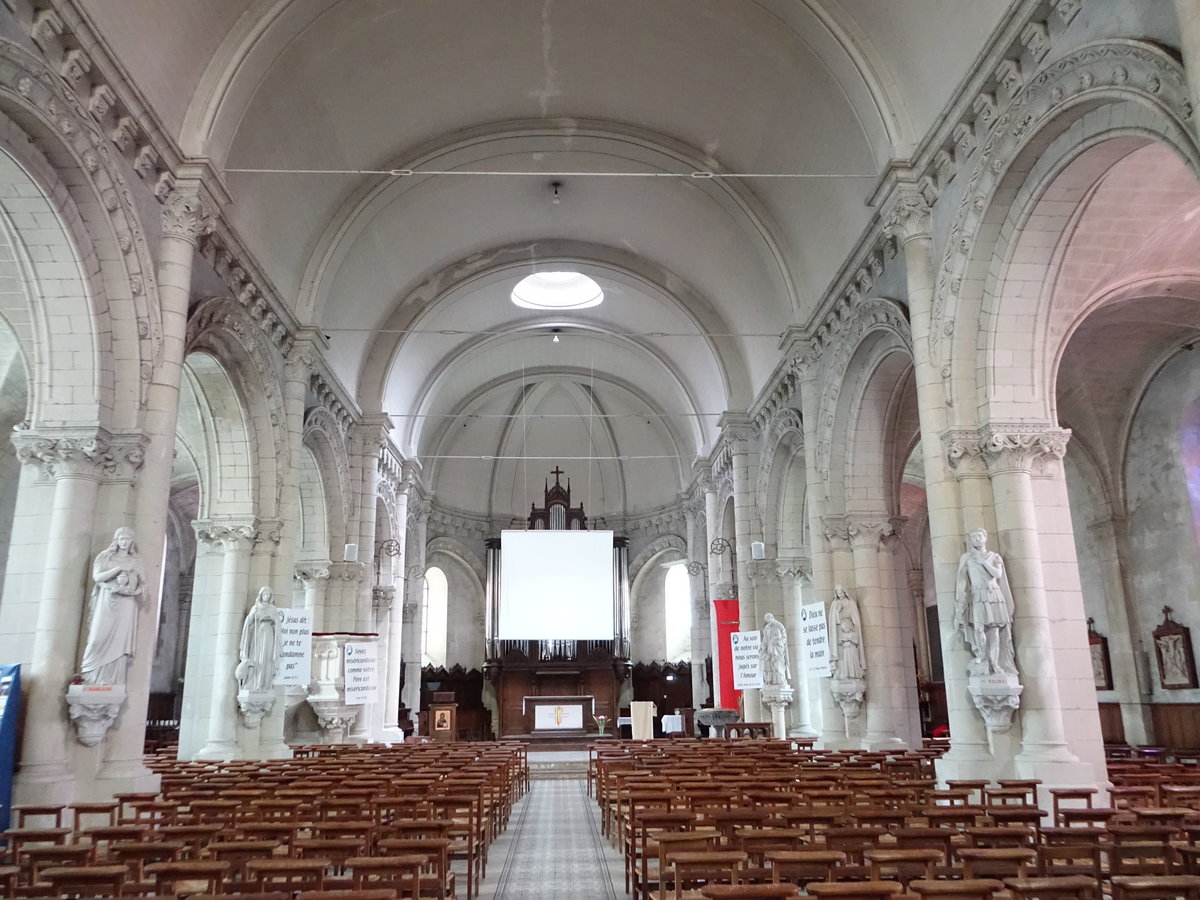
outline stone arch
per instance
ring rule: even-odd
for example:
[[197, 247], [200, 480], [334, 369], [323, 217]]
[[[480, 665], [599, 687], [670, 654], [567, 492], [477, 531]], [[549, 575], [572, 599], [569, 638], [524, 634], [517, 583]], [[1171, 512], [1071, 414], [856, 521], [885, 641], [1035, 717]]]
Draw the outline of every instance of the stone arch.
[[763, 512], [763, 539], [768, 549], [768, 557], [777, 555], [792, 556], [808, 545], [807, 534], [805, 451], [803, 430], [800, 412], [786, 406], [775, 414], [764, 430], [757, 492], [758, 506]]
[[[1135, 137], [1169, 146], [1194, 172], [1200, 165], [1200, 156], [1186, 124], [1192, 110], [1182, 68], [1162, 50], [1141, 41], [1115, 40], [1086, 45], [1050, 63], [1022, 85], [985, 134], [978, 135], [967, 165], [960, 165], [960, 199], [952, 219], [936, 284], [930, 331], [931, 360], [942, 369], [947, 405], [960, 409], [973, 398], [981, 408], [989, 403], [989, 369], [997, 355], [1010, 348], [987, 339], [980, 348], [976, 333], [988, 327], [997, 296], [991, 292], [997, 257], [1005, 257], [1015, 225], [1031, 210], [1028, 203], [1014, 204], [1024, 187], [1030, 191], [1043, 187], [1051, 171], [1106, 139]], [[1042, 404], [1035, 416], [1027, 406], [1024, 417], [1050, 419], [1050, 405], [1043, 396], [1032, 402]]]
[[263, 341], [257, 326], [243, 307], [231, 298], [216, 298], [202, 303], [189, 320], [185, 348], [187, 355], [203, 350], [222, 363], [245, 406], [254, 437], [254, 455], [252, 462], [257, 480], [257, 491], [254, 499], [257, 515], [272, 519], [281, 507], [282, 480], [279, 476], [279, 461], [289, 459], [285, 412], [280, 385], [281, 362], [272, 348]]
[[336, 549], [346, 543], [348, 523], [351, 517], [351, 491], [348, 455], [344, 435], [332, 413], [326, 407], [314, 407], [306, 412], [303, 436], [304, 447], [310, 452], [320, 476], [327, 519], [328, 544], [325, 549], [328, 558], [339, 558], [335, 554]]
[[[825, 377], [822, 385], [817, 424], [817, 466], [822, 478], [829, 483], [835, 464], [845, 466], [845, 442], [839, 443], [835, 436], [849, 434], [851, 421], [843, 394], [849, 383], [848, 378], [861, 378], [864, 366], [871, 369], [864, 361], [881, 347], [911, 355], [911, 331], [902, 309], [895, 301], [885, 298], [871, 298], [854, 307], [841, 330], [842, 340], [832, 345], [823, 362]], [[861, 399], [861, 393], [851, 401], [857, 404]], [[855, 372], [850, 371], [851, 362], [855, 362]]]
[[[31, 417], [33, 426], [96, 423], [115, 433], [136, 430], [153, 371], [163, 349], [154, 266], [133, 193], [123, 174], [123, 161], [110, 150], [109, 139], [72, 90], [63, 91], [61, 77], [18, 46], [0, 42], [0, 156], [9, 158], [36, 189], [22, 198], [23, 213], [37, 215], [34, 205], [42, 206], [31, 241], [54, 250], [48, 255], [30, 254], [27, 272], [41, 284], [40, 310], [29, 324], [38, 334], [38, 354], [26, 354], [36, 374], [32, 378]], [[84, 373], [89, 380], [87, 391], [49, 383], [47, 372], [54, 367]]]
[[455, 538], [441, 536], [428, 541], [425, 553], [425, 568], [436, 566], [447, 576], [449, 595], [447, 650], [447, 660], [455, 660], [468, 668], [481, 667], [484, 661], [485, 599], [484, 585], [486, 581], [483, 561], [462, 542]]
[[665, 659], [667, 652], [665, 629], [664, 585], [666, 571], [657, 564], [668, 556], [677, 555], [680, 560], [687, 560], [687, 542], [677, 534], [659, 535], [636, 555], [629, 566], [632, 657], [637, 661], [648, 662]]

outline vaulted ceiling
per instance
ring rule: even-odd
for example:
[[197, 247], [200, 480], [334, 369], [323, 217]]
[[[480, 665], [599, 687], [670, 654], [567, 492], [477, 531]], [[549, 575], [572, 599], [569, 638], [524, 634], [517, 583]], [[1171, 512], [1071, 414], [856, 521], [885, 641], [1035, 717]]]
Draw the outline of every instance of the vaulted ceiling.
[[[688, 483], [692, 460], [709, 452], [721, 411], [746, 409], [778, 360], [778, 336], [789, 324], [803, 323], [869, 219], [866, 198], [889, 159], [906, 157], [929, 128], [1011, 6], [999, 0], [452, 0], [85, 0], [83, 8], [187, 154], [210, 157], [224, 173], [233, 199], [230, 218], [300, 320], [330, 334], [330, 362], [366, 412], [391, 413], [400, 449], [423, 460], [425, 476], [448, 506], [496, 514], [525, 508], [525, 480], [560, 461], [587, 486], [594, 512], [619, 515], [668, 503]], [[507, 298], [516, 281], [533, 271], [557, 268], [584, 271], [606, 291], [603, 305], [574, 314], [518, 309]], [[364, 174], [363, 170], [411, 170], [446, 174]], [[692, 172], [735, 173], [751, 177], [696, 178]]]

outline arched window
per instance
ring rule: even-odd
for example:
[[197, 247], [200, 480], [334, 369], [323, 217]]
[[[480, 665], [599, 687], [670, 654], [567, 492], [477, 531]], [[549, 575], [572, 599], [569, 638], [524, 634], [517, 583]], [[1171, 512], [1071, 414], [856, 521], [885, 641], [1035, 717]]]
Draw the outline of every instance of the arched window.
[[691, 661], [691, 617], [689, 580], [685, 566], [681, 564], [668, 567], [664, 581], [665, 642], [668, 661]]
[[422, 618], [422, 665], [446, 666], [448, 615], [448, 582], [444, 573], [439, 567], [430, 567], [425, 572]]

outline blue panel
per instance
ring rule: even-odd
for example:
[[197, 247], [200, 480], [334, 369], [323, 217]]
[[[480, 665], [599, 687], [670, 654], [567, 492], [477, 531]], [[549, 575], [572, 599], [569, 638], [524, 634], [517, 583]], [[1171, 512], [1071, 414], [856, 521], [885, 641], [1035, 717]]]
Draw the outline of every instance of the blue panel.
[[15, 767], [17, 728], [21, 696], [20, 687], [20, 665], [0, 665], [0, 832], [10, 828], [10, 815], [13, 777]]

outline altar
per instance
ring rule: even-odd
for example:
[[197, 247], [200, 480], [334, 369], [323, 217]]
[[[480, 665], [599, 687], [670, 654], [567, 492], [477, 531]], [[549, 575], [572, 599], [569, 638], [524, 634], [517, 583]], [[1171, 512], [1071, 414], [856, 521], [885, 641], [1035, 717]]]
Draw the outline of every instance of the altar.
[[522, 700], [522, 712], [531, 717], [530, 736], [583, 736], [595, 713], [595, 697], [591, 695], [544, 696], [525, 696]]

